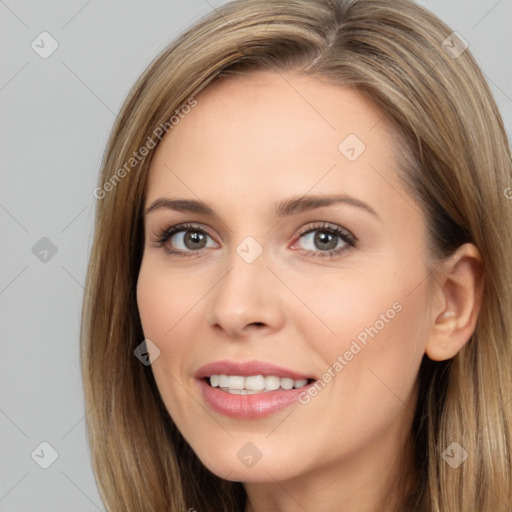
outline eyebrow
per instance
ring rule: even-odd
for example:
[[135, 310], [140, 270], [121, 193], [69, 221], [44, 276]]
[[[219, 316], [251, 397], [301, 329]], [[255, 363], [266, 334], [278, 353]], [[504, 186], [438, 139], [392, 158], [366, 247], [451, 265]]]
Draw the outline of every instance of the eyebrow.
[[[293, 197], [275, 204], [274, 209], [274, 213], [276, 217], [283, 217], [297, 214], [320, 207], [341, 204], [346, 204], [360, 208], [371, 214], [379, 220], [381, 220], [380, 216], [370, 205], [363, 201], [352, 196], [344, 194], [338, 195], [301, 196]], [[144, 216], [153, 211], [164, 208], [182, 212], [188, 212], [216, 216], [214, 210], [204, 202], [195, 200], [184, 199], [158, 198], [144, 212]]]

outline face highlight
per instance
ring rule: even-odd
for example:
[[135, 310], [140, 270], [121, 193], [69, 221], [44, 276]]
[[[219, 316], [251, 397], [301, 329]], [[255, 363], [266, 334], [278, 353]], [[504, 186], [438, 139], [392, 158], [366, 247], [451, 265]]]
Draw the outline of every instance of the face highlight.
[[[144, 333], [161, 351], [151, 367], [163, 401], [175, 424], [206, 467], [220, 477], [249, 484], [282, 481], [296, 482], [312, 475], [336, 474], [348, 478], [370, 470], [380, 477], [389, 469], [411, 424], [415, 401], [415, 383], [429, 333], [430, 299], [425, 263], [424, 219], [399, 182], [392, 131], [382, 111], [354, 91], [293, 73], [258, 72], [215, 82], [197, 96], [197, 106], [160, 143], [151, 163], [146, 191], [145, 248], [137, 285], [137, 299]], [[235, 393], [238, 386], [251, 393]], [[237, 375], [238, 367], [249, 375]], [[273, 400], [261, 396], [273, 392]]]

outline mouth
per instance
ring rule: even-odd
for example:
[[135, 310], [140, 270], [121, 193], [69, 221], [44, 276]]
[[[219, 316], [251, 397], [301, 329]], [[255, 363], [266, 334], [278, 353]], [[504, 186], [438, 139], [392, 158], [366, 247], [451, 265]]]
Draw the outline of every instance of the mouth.
[[210, 387], [215, 388], [231, 394], [240, 395], [251, 395], [271, 392], [272, 391], [288, 391], [294, 389], [301, 389], [315, 381], [312, 379], [294, 379], [286, 377], [283, 378], [275, 375], [251, 375], [247, 376], [235, 375], [215, 374], [203, 379]]
[[239, 419], [256, 419], [268, 416], [299, 402], [300, 395], [306, 392], [317, 380], [313, 376], [267, 362], [254, 360], [243, 362], [224, 360], [207, 364], [199, 369], [195, 374], [204, 403], [212, 410], [223, 415]]

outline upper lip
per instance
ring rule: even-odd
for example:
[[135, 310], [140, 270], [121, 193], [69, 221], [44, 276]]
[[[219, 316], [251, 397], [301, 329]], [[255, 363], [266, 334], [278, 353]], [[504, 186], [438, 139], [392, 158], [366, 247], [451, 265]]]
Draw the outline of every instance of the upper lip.
[[249, 376], [253, 375], [274, 376], [281, 378], [290, 378], [294, 380], [313, 379], [313, 376], [302, 373], [267, 362], [255, 360], [240, 362], [228, 360], [222, 360], [207, 364], [198, 369], [195, 375], [196, 378], [200, 379], [214, 375]]

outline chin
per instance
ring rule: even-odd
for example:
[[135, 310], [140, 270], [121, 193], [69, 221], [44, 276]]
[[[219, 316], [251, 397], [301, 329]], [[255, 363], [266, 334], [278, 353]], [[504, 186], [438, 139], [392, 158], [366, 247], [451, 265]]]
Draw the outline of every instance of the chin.
[[260, 450], [250, 441], [243, 443], [235, 440], [230, 447], [223, 447], [219, 445], [217, 450], [206, 449], [207, 452], [196, 451], [197, 455], [205, 467], [215, 475], [225, 480], [244, 482], [273, 482], [277, 480], [286, 480], [296, 476], [299, 469], [297, 463], [297, 457], [292, 454], [288, 457], [281, 452], [272, 454], [272, 449], [264, 450], [263, 443], [259, 443]]

